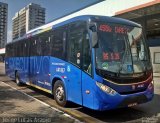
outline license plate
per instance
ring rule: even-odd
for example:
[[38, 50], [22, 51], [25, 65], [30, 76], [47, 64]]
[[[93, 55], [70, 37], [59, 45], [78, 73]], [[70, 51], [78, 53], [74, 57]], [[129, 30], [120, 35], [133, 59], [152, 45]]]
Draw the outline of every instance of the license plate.
[[136, 103], [130, 103], [132, 104], [128, 104], [128, 107], [136, 106], [138, 104]]

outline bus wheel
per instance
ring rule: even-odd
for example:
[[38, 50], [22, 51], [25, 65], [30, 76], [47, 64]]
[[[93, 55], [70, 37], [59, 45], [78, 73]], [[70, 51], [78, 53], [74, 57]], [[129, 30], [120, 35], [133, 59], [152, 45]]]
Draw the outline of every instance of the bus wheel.
[[57, 80], [55, 83], [54, 88], [54, 97], [57, 103], [61, 106], [65, 107], [67, 103], [66, 96], [66, 94], [64, 86], [61, 80]]
[[21, 85], [20, 79], [18, 71], [17, 70], [15, 77], [16, 84], [19, 86]]

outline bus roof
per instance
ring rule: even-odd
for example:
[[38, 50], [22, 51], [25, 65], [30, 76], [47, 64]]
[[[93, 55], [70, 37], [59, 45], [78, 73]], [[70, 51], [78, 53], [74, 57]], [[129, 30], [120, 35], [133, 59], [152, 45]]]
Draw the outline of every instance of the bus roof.
[[59, 26], [67, 24], [73, 22], [80, 20], [89, 21], [102, 21], [115, 23], [128, 25], [141, 27], [140, 24], [138, 24], [136, 23], [125, 19], [113, 17], [104, 16], [94, 15], [80, 15], [82, 16], [77, 16], [70, 19], [67, 19], [64, 17], [60, 19], [58, 19], [49, 23], [36, 28], [31, 30], [26, 33], [26, 35], [18, 39], [17, 39], [13, 41], [17, 41], [25, 38], [31, 36], [47, 31], [55, 28]]
[[79, 20], [82, 20], [89, 21], [89, 19], [92, 21], [98, 21], [98, 20], [110, 22], [116, 23], [129, 25], [138, 26], [140, 27], [140, 25], [136, 23], [125, 19], [113, 17], [104, 16], [94, 15], [82, 15], [80, 16], [74, 17], [70, 19], [66, 20], [66, 18], [65, 17], [54, 21], [44, 25], [31, 30], [27, 32], [27, 34], [31, 34], [33, 33], [42, 30], [40, 31], [44, 30], [45, 31], [53, 28], [53, 26], [62, 25], [72, 22]]

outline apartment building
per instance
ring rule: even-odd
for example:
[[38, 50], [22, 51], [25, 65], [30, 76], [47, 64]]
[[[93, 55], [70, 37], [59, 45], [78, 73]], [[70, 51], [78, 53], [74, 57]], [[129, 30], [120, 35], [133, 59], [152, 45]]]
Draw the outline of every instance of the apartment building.
[[19, 37], [23, 37], [26, 33], [28, 31], [32, 29], [41, 25], [45, 24], [45, 8], [44, 8], [37, 4], [31, 3], [30, 4], [23, 8], [18, 12], [15, 15], [12, 19], [13, 24], [12, 27], [13, 31], [12, 29], [12, 38], [13, 40], [19, 38]]
[[8, 13], [8, 4], [0, 2], [0, 49], [5, 47], [5, 45], [7, 42], [7, 27]]

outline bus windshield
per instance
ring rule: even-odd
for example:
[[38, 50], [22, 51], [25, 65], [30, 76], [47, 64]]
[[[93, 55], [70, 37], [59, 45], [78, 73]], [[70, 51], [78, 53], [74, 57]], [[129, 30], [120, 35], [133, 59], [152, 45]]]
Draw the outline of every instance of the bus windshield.
[[117, 73], [122, 74], [126, 74], [141, 73], [146, 71], [146, 70], [151, 68], [149, 53], [149, 51], [147, 47], [146, 46], [142, 31], [142, 29], [143, 28], [124, 25], [107, 23], [105, 22], [99, 22], [98, 27], [98, 40], [99, 46], [95, 50], [96, 56], [96, 68], [100, 70]]

